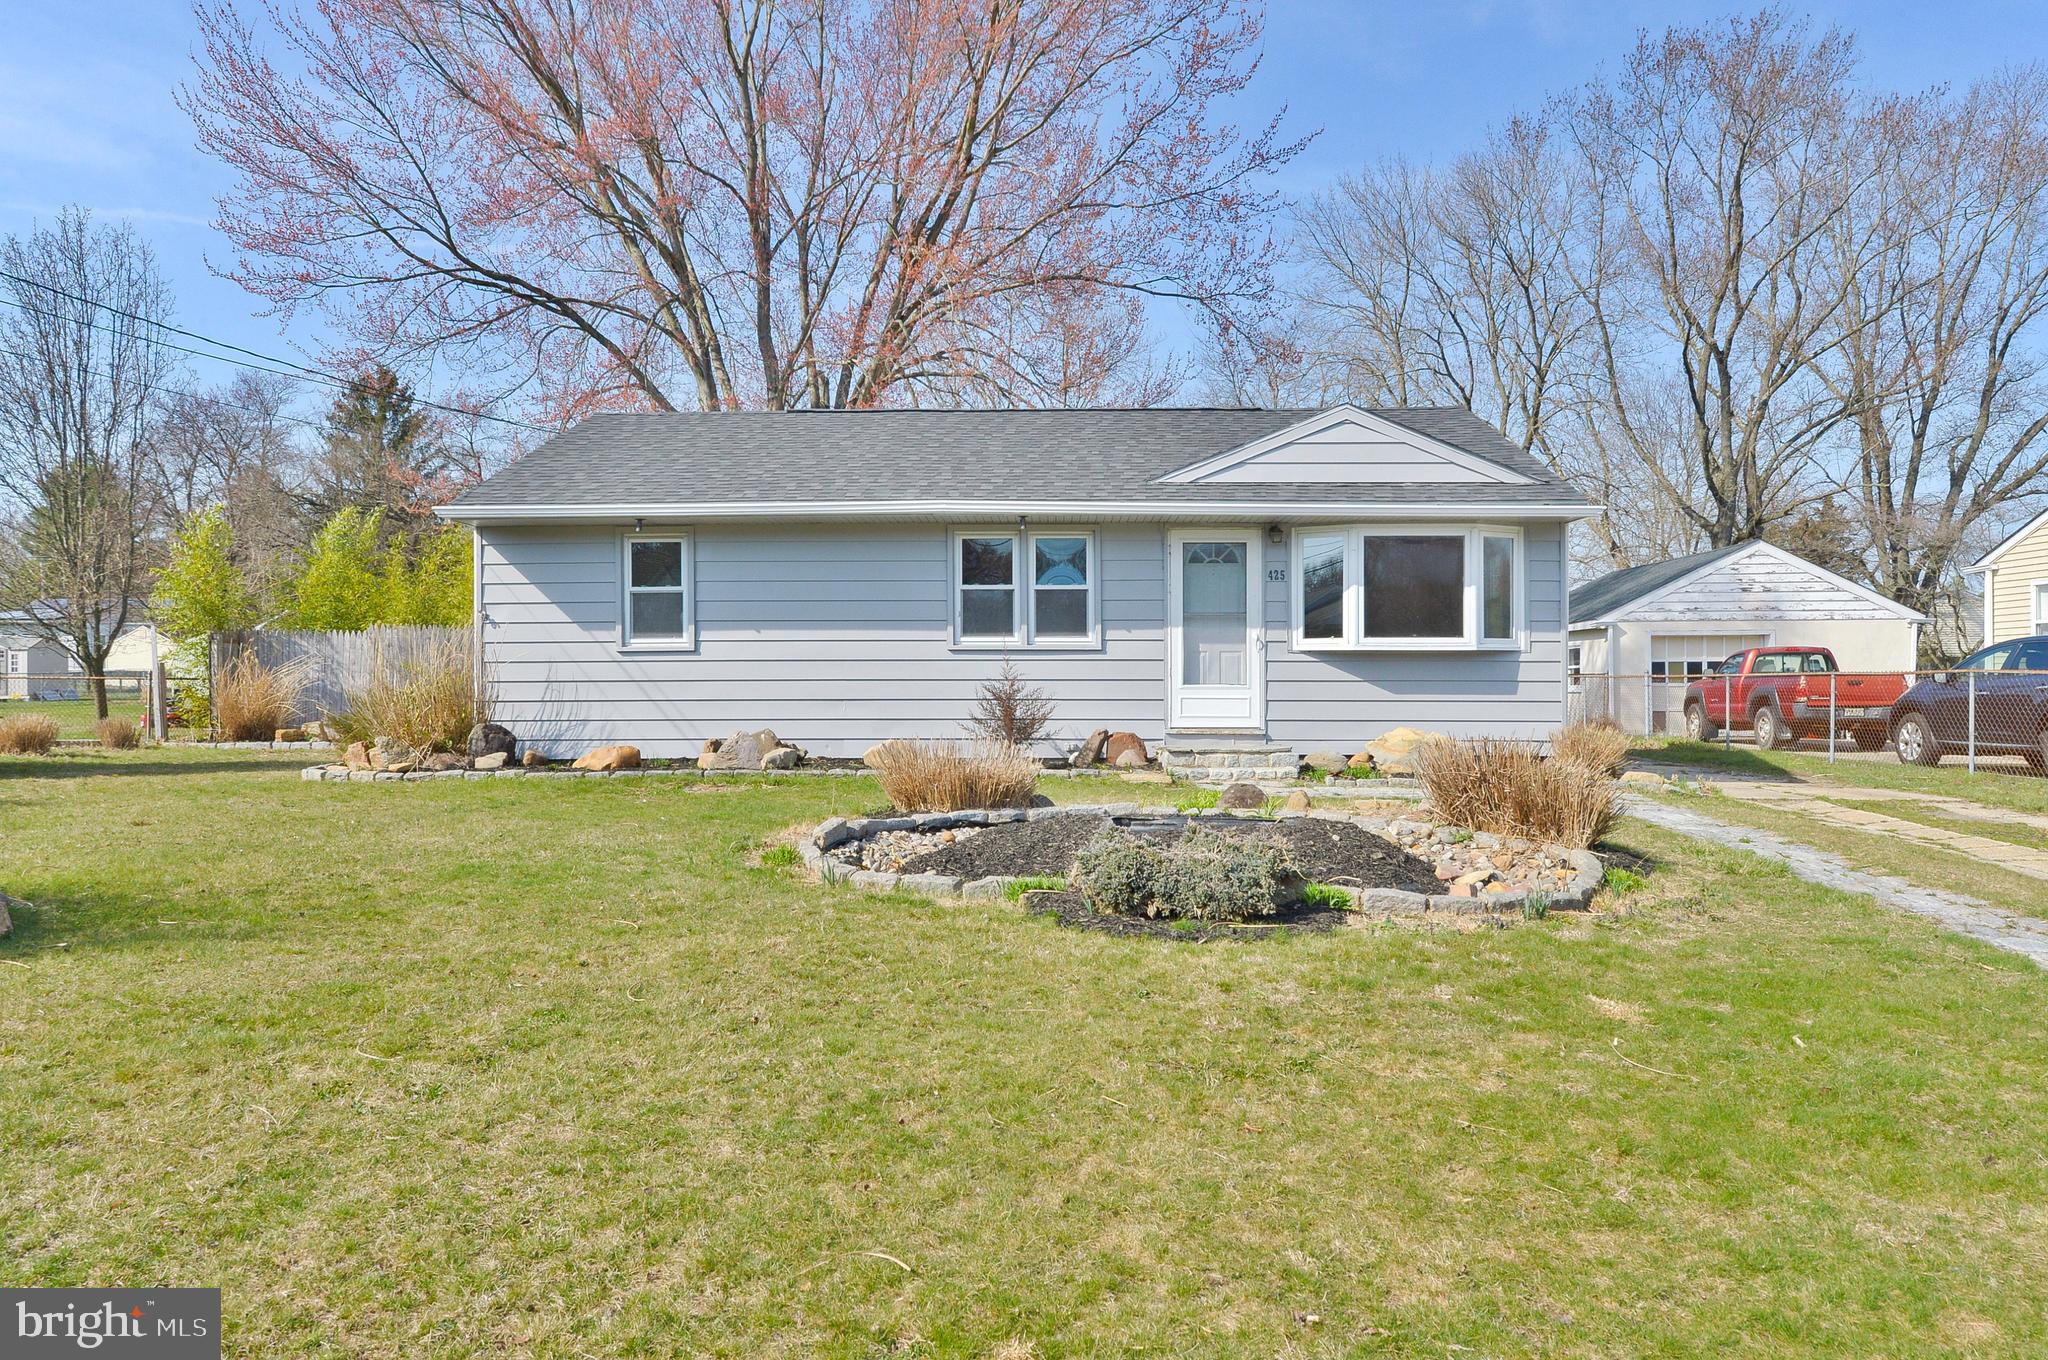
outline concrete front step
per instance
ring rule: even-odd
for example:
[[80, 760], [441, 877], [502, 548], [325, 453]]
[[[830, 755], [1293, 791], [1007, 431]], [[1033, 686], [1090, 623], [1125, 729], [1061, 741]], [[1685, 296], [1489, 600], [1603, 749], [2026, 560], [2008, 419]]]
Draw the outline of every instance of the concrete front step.
[[1234, 782], [1272, 783], [1293, 781], [1298, 772], [1298, 760], [1292, 747], [1286, 744], [1241, 742], [1196, 744], [1170, 741], [1160, 746], [1158, 753], [1161, 766], [1177, 778], [1200, 784], [1226, 784]]

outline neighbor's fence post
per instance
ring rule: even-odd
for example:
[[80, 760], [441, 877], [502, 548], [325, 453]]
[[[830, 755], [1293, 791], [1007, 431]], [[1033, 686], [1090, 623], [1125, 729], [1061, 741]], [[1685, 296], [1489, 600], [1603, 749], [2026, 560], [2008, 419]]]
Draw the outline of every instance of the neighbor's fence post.
[[1973, 670], [1967, 674], [1967, 713], [1966, 730], [1968, 771], [1973, 775], [1977, 770], [1977, 744], [1976, 740], [1977, 714], [1977, 672]]
[[1723, 717], [1722, 730], [1724, 751], [1732, 751], [1732, 676], [1723, 675]]
[[1644, 702], [1643, 731], [1645, 738], [1654, 735], [1653, 725], [1654, 677], [1646, 673], [1644, 677]]
[[1830, 678], [1829, 730], [1828, 735], [1828, 761], [1833, 764], [1836, 759], [1837, 729], [1838, 676], [1831, 672]]

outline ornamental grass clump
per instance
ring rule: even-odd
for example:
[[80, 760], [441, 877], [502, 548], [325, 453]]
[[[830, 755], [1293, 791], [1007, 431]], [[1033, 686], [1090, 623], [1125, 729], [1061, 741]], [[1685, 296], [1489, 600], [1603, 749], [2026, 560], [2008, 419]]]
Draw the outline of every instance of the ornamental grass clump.
[[244, 651], [219, 669], [213, 680], [211, 705], [216, 725], [224, 738], [233, 741], [270, 741], [278, 729], [289, 726], [297, 704], [311, 677], [302, 660], [273, 667], [262, 664], [252, 653]]
[[1243, 922], [1269, 917], [1303, 901], [1308, 886], [1281, 846], [1250, 836], [1232, 836], [1193, 826], [1176, 844], [1160, 848], [1129, 832], [1108, 828], [1080, 851], [1073, 871], [1072, 884], [1098, 913], [1198, 921]]
[[893, 807], [902, 812], [944, 812], [975, 808], [1028, 807], [1034, 798], [1039, 766], [1025, 751], [1013, 746], [987, 742], [964, 745], [949, 741], [898, 740], [885, 741], [866, 753], [866, 764], [873, 769]]
[[1611, 826], [1616, 814], [1613, 782], [1606, 776], [1560, 760], [1546, 760], [1529, 744], [1493, 738], [1458, 740], [1434, 738], [1416, 751], [1417, 775], [1437, 816], [1445, 822], [1478, 830], [1583, 848], [1592, 846]]
[[49, 753], [58, 738], [59, 728], [55, 720], [43, 714], [26, 714], [0, 718], [0, 754], [17, 755], [43, 755]]
[[393, 659], [380, 647], [369, 668], [369, 681], [344, 691], [345, 708], [326, 717], [343, 744], [387, 738], [421, 754], [463, 749], [474, 726], [489, 721], [490, 687], [479, 682], [472, 639], [466, 633], [431, 642], [407, 657]]
[[1551, 759], [1609, 778], [1618, 776], [1631, 745], [1630, 737], [1612, 718], [1601, 717], [1575, 722], [1553, 733], [1551, 739]]
[[136, 721], [124, 718], [109, 717], [98, 722], [96, 728], [98, 739], [102, 747], [108, 750], [125, 750], [136, 749], [140, 744], [140, 731]]

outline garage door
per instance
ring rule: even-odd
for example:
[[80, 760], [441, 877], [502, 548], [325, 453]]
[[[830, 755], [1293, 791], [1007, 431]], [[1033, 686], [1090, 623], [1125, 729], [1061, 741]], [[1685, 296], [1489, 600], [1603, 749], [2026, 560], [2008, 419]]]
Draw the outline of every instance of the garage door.
[[1747, 648], [1770, 645], [1768, 634], [1730, 634], [1726, 635], [1653, 635], [1650, 641], [1650, 669], [1652, 680], [1652, 722], [1655, 731], [1678, 731], [1685, 686], [1727, 656]]

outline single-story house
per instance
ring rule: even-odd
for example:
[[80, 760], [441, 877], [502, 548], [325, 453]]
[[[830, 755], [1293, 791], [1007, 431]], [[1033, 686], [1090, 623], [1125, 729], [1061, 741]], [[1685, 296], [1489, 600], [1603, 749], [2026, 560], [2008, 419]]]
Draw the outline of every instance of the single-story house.
[[1754, 541], [1620, 570], [1571, 588], [1569, 658], [1575, 711], [1585, 715], [1606, 713], [1634, 731], [1678, 731], [1684, 686], [1727, 656], [1753, 646], [1821, 646], [1830, 649], [1842, 671], [1910, 671], [1916, 667], [1924, 615], [1777, 546]]
[[649, 756], [696, 756], [705, 739], [763, 726], [819, 755], [855, 756], [884, 738], [956, 736], [1006, 659], [1054, 702], [1056, 739], [1068, 746], [1100, 727], [1190, 746], [1351, 751], [1397, 725], [1542, 740], [1565, 714], [1565, 527], [1594, 508], [1538, 462], [1464, 409], [1369, 410], [1334, 409], [916, 410], [613, 414], [583, 420], [438, 511], [475, 529], [478, 620], [498, 718], [548, 755], [628, 742]]
[[44, 695], [70, 697], [78, 691], [80, 669], [67, 649], [43, 636], [30, 632], [10, 630], [0, 622], [0, 696], [10, 699], [25, 699]]
[[1985, 645], [2048, 632], [2048, 510], [2043, 510], [2000, 542], [1966, 571], [1982, 577]]

